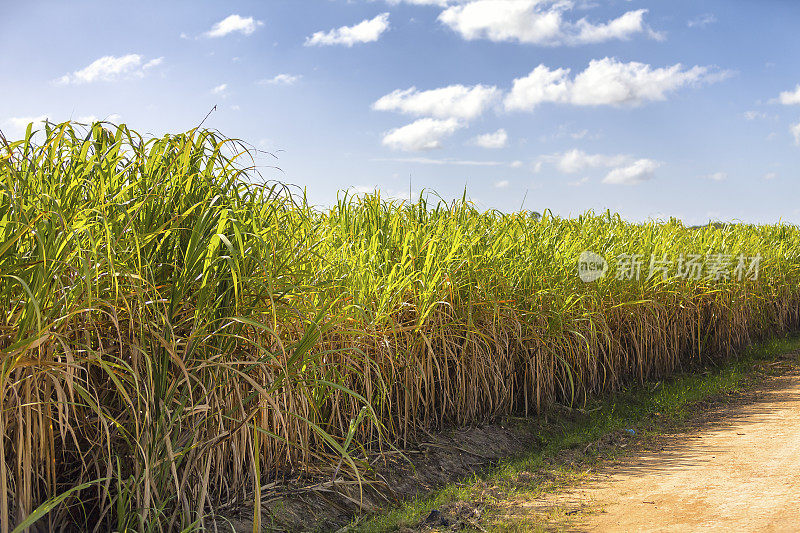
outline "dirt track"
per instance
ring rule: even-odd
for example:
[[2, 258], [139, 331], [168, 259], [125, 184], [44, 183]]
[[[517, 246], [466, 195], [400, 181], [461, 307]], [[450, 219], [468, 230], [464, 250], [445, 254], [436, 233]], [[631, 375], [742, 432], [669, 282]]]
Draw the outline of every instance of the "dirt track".
[[696, 430], [665, 437], [658, 447], [633, 454], [603, 468], [589, 481], [581, 484], [565, 494], [553, 495], [545, 501], [529, 502], [529, 511], [536, 513], [554, 504], [564, 509], [575, 519], [566, 528], [586, 531], [800, 531], [800, 380], [800, 376], [793, 375], [772, 379], [767, 387], [757, 393], [752, 402], [724, 407], [714, 415], [715, 421], [702, 424]]

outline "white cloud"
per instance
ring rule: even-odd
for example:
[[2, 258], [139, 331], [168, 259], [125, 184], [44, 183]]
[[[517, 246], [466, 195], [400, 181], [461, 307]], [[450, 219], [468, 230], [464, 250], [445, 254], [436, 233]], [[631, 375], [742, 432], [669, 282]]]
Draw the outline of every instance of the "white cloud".
[[215, 95], [219, 95], [223, 94], [226, 90], [228, 85], [224, 83], [214, 87], [210, 92]]
[[293, 85], [299, 81], [303, 77], [300, 75], [295, 75], [283, 73], [277, 75], [272, 78], [260, 80], [257, 83], [261, 85]]
[[509, 186], [510, 182], [507, 180], [501, 180], [499, 181], [494, 183], [494, 187], [497, 188], [506, 188]]
[[645, 9], [630, 11], [605, 23], [592, 23], [583, 18], [575, 22], [565, 20], [564, 13], [574, 7], [573, 2], [566, 0], [473, 0], [449, 7], [440, 14], [439, 20], [467, 40], [486, 39], [497, 42], [508, 41], [548, 46], [597, 43], [615, 39], [626, 40], [638, 33], [646, 33], [653, 38], [661, 39], [662, 35], [652, 31], [644, 22]]
[[44, 126], [44, 122], [48, 120], [49, 116], [50, 115], [44, 114], [38, 116], [10, 117], [2, 122], [3, 128], [1, 128], [8, 139], [9, 140], [14, 140], [23, 136], [29, 123], [33, 123], [33, 131], [40, 129]]
[[640, 159], [627, 166], [617, 168], [610, 171], [603, 180], [603, 183], [612, 184], [635, 185], [653, 179], [655, 170], [662, 164], [658, 162], [648, 159]]
[[701, 28], [709, 25], [717, 21], [716, 17], [711, 13], [707, 13], [698, 16], [692, 19], [687, 22], [687, 26], [691, 28], [694, 27], [699, 27]]
[[327, 32], [319, 31], [306, 39], [305, 46], [318, 46], [341, 45], [351, 47], [355, 44], [361, 43], [374, 42], [378, 40], [383, 33], [389, 29], [389, 13], [383, 13], [370, 20], [366, 19], [359, 23], [353, 26], [343, 26], [339, 28], [333, 29]]
[[562, 68], [551, 70], [544, 65], [539, 65], [527, 76], [514, 80], [512, 89], [505, 99], [506, 110], [533, 110], [539, 103], [550, 102], [587, 106], [606, 105], [640, 105], [647, 101], [665, 100], [668, 93], [685, 86], [718, 81], [728, 76], [728, 72], [712, 72], [709, 67], [695, 66], [687, 70], [680, 64], [662, 68], [654, 68], [647, 64], [636, 62], [623, 63], [614, 58], [593, 59], [586, 69], [570, 79], [570, 70]]
[[512, 168], [518, 169], [516, 168], [522, 168], [524, 165], [523, 161], [515, 160], [508, 165]]
[[793, 91], [785, 91], [780, 93], [779, 98], [780, 103], [784, 105], [793, 105], [800, 104], [800, 85], [799, 83]]
[[505, 147], [508, 141], [508, 133], [503, 129], [498, 129], [496, 132], [483, 134], [476, 137], [472, 140], [473, 144], [480, 147], [490, 149], [499, 149]]
[[621, 166], [631, 159], [626, 155], [616, 155], [590, 154], [578, 149], [574, 149], [563, 153], [544, 157], [544, 160], [553, 162], [558, 170], [563, 173], [570, 174], [580, 172], [592, 168]]
[[632, 36], [639, 33], [645, 33], [652, 39], [660, 41], [665, 40], [665, 34], [654, 31], [644, 23], [644, 14], [648, 12], [645, 8], [627, 12], [619, 17], [604, 24], [592, 24], [581, 18], [574, 26], [579, 32], [575, 35], [566, 35], [564, 44], [586, 44], [599, 43], [614, 40], [628, 40]]
[[727, 173], [723, 172], [716, 172], [714, 173], [702, 176], [702, 178], [707, 180], [720, 182], [723, 181], [727, 180], [728, 176]]
[[143, 56], [136, 54], [128, 54], [120, 57], [112, 56], [104, 56], [94, 61], [87, 66], [70, 74], [66, 74], [54, 81], [58, 84], [81, 84], [99, 81], [114, 81], [127, 78], [142, 78], [147, 71], [163, 63], [163, 57], [152, 59], [143, 64]]
[[772, 180], [776, 178], [777, 177], [777, 173], [773, 172], [768, 172], [763, 175], [762, 179], [767, 180]]
[[396, 90], [382, 97], [373, 104], [372, 108], [381, 111], [395, 111], [418, 116], [432, 116], [438, 118], [456, 118], [469, 120], [478, 117], [500, 95], [500, 91], [494, 86], [475, 85], [470, 87], [462, 85], [452, 85], [445, 87], [423, 91], [418, 91], [415, 86], [405, 90]]
[[667, 93], [690, 84], [695, 84], [709, 78], [709, 68], [696, 66], [686, 70], [679, 64], [663, 68], [653, 68], [649, 65], [637, 62], [623, 63], [611, 58], [604, 59], [591, 61], [586, 70], [576, 76], [572, 90], [572, 101], [577, 105], [637, 105], [646, 101], [665, 100]]
[[793, 136], [795, 140], [795, 144], [800, 145], [800, 122], [796, 123], [790, 127], [790, 131]]
[[163, 57], [159, 57], [150, 60], [143, 65], [142, 70], [144, 70], [145, 71], [160, 65], [163, 63]]
[[214, 24], [211, 29], [203, 35], [209, 38], [216, 38], [225, 36], [237, 32], [247, 36], [255, 32], [258, 27], [263, 25], [263, 22], [256, 20], [252, 17], [242, 17], [237, 14], [233, 14]]
[[512, 91], [505, 97], [505, 109], [510, 110], [531, 110], [541, 102], [568, 102], [571, 98], [571, 83], [568, 77], [570, 70], [561, 68], [552, 70], [543, 65], [539, 65], [526, 77], [514, 79]]
[[382, 143], [386, 146], [396, 150], [415, 151], [429, 150], [441, 148], [441, 140], [451, 135], [463, 126], [460, 122], [455, 119], [440, 120], [429, 118], [423, 118], [405, 126], [394, 129], [385, 134]]
[[22, 128], [26, 127], [30, 123], [34, 123], [34, 128], [48, 120], [48, 114], [43, 114], [43, 115], [28, 117], [12, 117], [8, 118], [5, 122], [11, 126], [17, 128]]
[[[603, 183], [612, 184], [636, 184], [653, 178], [655, 169], [659, 167], [662, 163], [649, 159], [636, 159], [629, 155], [623, 154], [610, 155], [604, 154], [589, 154], [577, 148], [566, 152], [542, 156], [537, 163], [537, 173], [543, 163], [549, 163], [554, 165], [558, 171], [564, 174], [573, 174], [593, 169], [604, 168], [610, 169], [603, 180]], [[569, 182], [569, 185], [578, 186], [587, 182], [589, 177], [584, 177], [578, 180]]]

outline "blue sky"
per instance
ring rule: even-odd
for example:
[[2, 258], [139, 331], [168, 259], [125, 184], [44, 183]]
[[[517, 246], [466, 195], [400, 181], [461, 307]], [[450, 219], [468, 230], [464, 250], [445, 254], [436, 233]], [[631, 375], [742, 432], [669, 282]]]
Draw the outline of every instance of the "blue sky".
[[30, 2], [3, 0], [0, 35], [0, 128], [8, 137], [18, 137], [27, 120], [108, 119], [154, 135], [188, 130], [217, 105], [205, 124], [278, 155], [276, 161], [263, 157], [265, 176], [305, 187], [313, 203], [330, 205], [339, 190], [365, 191], [380, 188], [387, 196], [404, 197], [425, 187], [448, 199], [467, 193], [480, 207], [514, 211], [521, 207], [567, 215], [609, 208], [630, 219], [677, 216], [689, 223], [724, 220], [800, 222], [800, 206], [795, 199], [800, 153], [800, 58], [797, 49], [800, 1], [493, 0], [318, 0], [115, 2], [75, 0]]

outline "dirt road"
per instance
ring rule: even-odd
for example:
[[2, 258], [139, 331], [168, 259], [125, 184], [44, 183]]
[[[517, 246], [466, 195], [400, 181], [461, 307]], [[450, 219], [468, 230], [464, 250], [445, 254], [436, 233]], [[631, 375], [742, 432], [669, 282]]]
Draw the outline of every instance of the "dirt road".
[[561, 495], [551, 495], [548, 501], [529, 502], [531, 512], [542, 512], [546, 507], [557, 505], [573, 518], [566, 528], [582, 531], [800, 531], [800, 380], [800, 376], [794, 375], [774, 379], [749, 402], [720, 408], [711, 422], [702, 424], [693, 431], [665, 437], [656, 448], [634, 453], [602, 468], [588, 481]]

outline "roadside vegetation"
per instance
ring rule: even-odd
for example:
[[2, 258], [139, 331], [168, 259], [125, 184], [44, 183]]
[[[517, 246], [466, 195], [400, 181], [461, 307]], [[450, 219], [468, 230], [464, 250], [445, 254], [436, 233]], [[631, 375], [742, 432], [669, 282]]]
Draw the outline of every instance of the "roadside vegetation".
[[[678, 220], [633, 224], [611, 213], [588, 213], [576, 218], [477, 210], [469, 201], [433, 202], [423, 196], [411, 203], [342, 193], [333, 207], [311, 207], [301, 192], [261, 179], [245, 144], [202, 129], [156, 138], [144, 137], [126, 127], [98, 123], [85, 127], [65, 122], [15, 140], [0, 138], [0, 473], [0, 533], [40, 519], [47, 529], [70, 523], [79, 529], [161, 531], [202, 528], [218, 506], [250, 501], [256, 528], [271, 482], [291, 476], [342, 478], [358, 482], [370, 476], [366, 456], [405, 445], [422, 429], [478, 423], [509, 415], [534, 416], [557, 404], [583, 408], [598, 395], [729, 357], [755, 340], [797, 329], [800, 311], [800, 231], [790, 225], [719, 225], [688, 229]], [[734, 261], [724, 277], [647, 276], [650, 256], [727, 255]], [[577, 276], [577, 258], [587, 249], [609, 258], [639, 254], [644, 260], [641, 279], [618, 279], [613, 273], [587, 284]], [[738, 257], [747, 258], [746, 268], [735, 273]]]
[[647, 445], [665, 433], [683, 430], [712, 406], [734, 402], [769, 377], [791, 369], [800, 369], [800, 337], [792, 336], [758, 343], [730, 360], [680, 373], [665, 379], [636, 384], [615, 393], [591, 400], [585, 409], [552, 409], [546, 421], [508, 418], [506, 424], [523, 424], [534, 436], [537, 443], [529, 453], [507, 459], [472, 476], [447, 485], [432, 493], [412, 499], [384, 513], [356, 518], [348, 530], [352, 532], [430, 531], [443, 530], [515, 532], [569, 529], [570, 514], [554, 504], [547, 512], [520, 517], [506, 511], [519, 501], [533, 501], [548, 493], [561, 491], [580, 482], [598, 463], [624, 453], [635, 444]]

